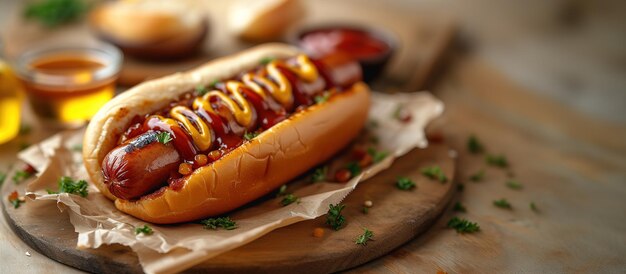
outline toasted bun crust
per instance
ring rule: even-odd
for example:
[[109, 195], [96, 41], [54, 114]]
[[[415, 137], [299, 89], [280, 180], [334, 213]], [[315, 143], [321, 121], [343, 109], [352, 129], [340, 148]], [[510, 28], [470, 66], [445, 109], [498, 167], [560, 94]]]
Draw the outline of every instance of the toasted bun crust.
[[260, 1], [240, 0], [234, 2], [229, 9], [229, 25], [232, 31], [244, 40], [255, 41], [266, 41], [275, 40], [280, 37], [286, 29], [300, 19], [305, 15], [305, 10], [303, 4], [298, 0], [266, 0]]
[[188, 4], [180, 1], [160, 0], [141, 0], [137, 1], [120, 1], [108, 2], [100, 5], [89, 13], [89, 21], [91, 28], [99, 38], [115, 45], [121, 49], [126, 55], [151, 60], [170, 60], [192, 55], [200, 50], [208, 31], [206, 15], [198, 9], [194, 8]]
[[113, 99], [98, 112], [89, 125], [84, 138], [83, 155], [86, 168], [94, 184], [109, 198], [115, 201], [116, 207], [122, 211], [146, 221], [156, 223], [174, 223], [194, 220], [227, 212], [260, 197], [330, 157], [353, 139], [359, 132], [366, 120], [369, 103], [369, 88], [363, 83], [356, 83], [348, 90], [332, 97], [325, 103], [311, 106], [279, 123], [227, 154], [217, 161], [196, 170], [186, 179], [182, 189], [176, 191], [169, 188], [158, 194], [145, 196], [136, 201], [121, 200], [112, 195], [104, 183], [100, 165], [105, 155], [116, 146], [116, 142], [135, 115], [144, 115], [158, 110], [199, 84], [207, 84], [216, 79], [224, 79], [243, 71], [255, 67], [263, 57], [285, 58], [299, 53], [295, 48], [281, 44], [266, 44], [233, 56], [216, 60], [190, 72], [170, 76], [141, 84]]
[[204, 23], [202, 14], [186, 7], [184, 4], [173, 1], [116, 1], [101, 5], [92, 12], [89, 17], [91, 24], [96, 27], [99, 31], [116, 40], [121, 42], [133, 44], [150, 44], [174, 38], [178, 39], [192, 35], [201, 31]]

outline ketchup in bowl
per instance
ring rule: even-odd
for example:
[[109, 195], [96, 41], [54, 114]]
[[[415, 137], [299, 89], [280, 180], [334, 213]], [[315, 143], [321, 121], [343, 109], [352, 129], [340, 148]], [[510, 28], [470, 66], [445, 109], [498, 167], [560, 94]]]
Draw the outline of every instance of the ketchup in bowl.
[[354, 27], [322, 27], [307, 30], [299, 34], [297, 43], [303, 50], [311, 55], [320, 57], [339, 54], [348, 56], [353, 59], [358, 60], [363, 70], [363, 77], [366, 82], [371, 82], [383, 71], [384, 67], [390, 58], [394, 49], [395, 43], [390, 35], [379, 30], [370, 30]]

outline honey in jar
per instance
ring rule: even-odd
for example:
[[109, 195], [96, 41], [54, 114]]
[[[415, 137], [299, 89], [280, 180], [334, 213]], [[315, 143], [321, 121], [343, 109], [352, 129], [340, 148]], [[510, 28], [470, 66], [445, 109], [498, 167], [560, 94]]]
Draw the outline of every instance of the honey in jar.
[[112, 98], [115, 92], [115, 83], [121, 62], [121, 55], [117, 49], [109, 46], [103, 46], [99, 48], [67, 48], [37, 51], [24, 54], [18, 61], [18, 72], [33, 110], [45, 125], [55, 127], [69, 127], [80, 126], [90, 119], [98, 110], [104, 104]]
[[20, 125], [20, 117], [22, 98], [23, 97], [20, 86], [12, 71], [6, 63], [0, 61], [0, 144], [7, 142], [14, 138], [18, 133]]

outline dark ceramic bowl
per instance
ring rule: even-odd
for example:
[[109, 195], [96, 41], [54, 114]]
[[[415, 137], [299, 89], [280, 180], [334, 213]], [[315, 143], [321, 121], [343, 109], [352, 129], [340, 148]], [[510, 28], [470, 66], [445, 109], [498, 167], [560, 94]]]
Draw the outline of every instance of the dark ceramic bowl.
[[[309, 54], [316, 57], [322, 57], [330, 52], [317, 52], [304, 44], [304, 38], [309, 35], [318, 33], [328, 33], [335, 30], [340, 31], [345, 30], [362, 34], [368, 39], [372, 39], [385, 45], [385, 49], [370, 56], [364, 57], [360, 57], [350, 56], [358, 61], [362, 68], [364, 81], [370, 83], [381, 75], [398, 46], [397, 38], [390, 32], [379, 28], [368, 26], [349, 24], [344, 24], [339, 23], [335, 24], [328, 24], [311, 26], [307, 26], [293, 32], [288, 37], [289, 42], [299, 47]], [[341, 52], [349, 55], [349, 52]]]

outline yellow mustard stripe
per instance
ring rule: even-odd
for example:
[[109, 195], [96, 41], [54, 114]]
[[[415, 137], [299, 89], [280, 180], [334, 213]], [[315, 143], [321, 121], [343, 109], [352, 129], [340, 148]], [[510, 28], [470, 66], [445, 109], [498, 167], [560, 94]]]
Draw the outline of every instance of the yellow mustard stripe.
[[[186, 130], [191, 136], [195, 144], [199, 150], [204, 151], [210, 148], [212, 141], [211, 130], [209, 126], [195, 113], [186, 107], [182, 106], [175, 106], [170, 112], [171, 117], [179, 121]], [[194, 120], [192, 122], [190, 118]]]
[[[256, 81], [260, 82], [270, 90], [270, 92], [277, 90], [277, 87], [273, 82], [268, 79], [264, 77], [260, 77], [255, 75], [251, 72], [244, 74], [242, 78], [243, 83], [249, 87], [256, 93], [262, 97], [264, 99], [266, 98], [266, 94], [261, 86], [254, 81]], [[272, 96], [276, 99], [276, 97], [272, 92]]]
[[[237, 123], [245, 127], [251, 126], [253, 122], [252, 120], [253, 112], [252, 108], [249, 103], [241, 93], [240, 89], [246, 87], [241, 82], [235, 81], [227, 81], [226, 86], [227, 90], [232, 94], [235, 99], [235, 101], [221, 91], [215, 90], [210, 91], [203, 96], [195, 99], [193, 103], [193, 108], [196, 110], [202, 109], [218, 115], [222, 115], [218, 111], [214, 109], [210, 102], [212, 98], [217, 97], [230, 111], [235, 117]], [[204, 123], [202, 120], [197, 123]]]
[[162, 121], [170, 126], [178, 126], [178, 124], [175, 120], [158, 115], [153, 115], [149, 117], [148, 120], [153, 117], [155, 117]]
[[[300, 55], [296, 57], [296, 65], [283, 64], [282, 62], [276, 60], [269, 63], [266, 67], [268, 76], [259, 74], [249, 73], [245, 74], [242, 78], [243, 82], [258, 94], [265, 98], [266, 95], [264, 90], [261, 86], [262, 84], [275, 100], [286, 108], [290, 107], [293, 102], [292, 88], [287, 78], [282, 74], [278, 68], [279, 65], [282, 65], [297, 75], [297, 76], [305, 81], [310, 82], [314, 81], [320, 76], [315, 66], [306, 55]], [[274, 81], [269, 78], [270, 76]]]
[[270, 92], [276, 100], [284, 106], [290, 106], [293, 102], [292, 89], [291, 85], [286, 77], [282, 74], [278, 68], [278, 61], [274, 61], [267, 65], [267, 69], [268, 73], [278, 84], [278, 89], [275, 89], [274, 85], [274, 90], [270, 89]]
[[[297, 55], [295, 65], [287, 64], [276, 60], [269, 63], [266, 67], [267, 75], [256, 74], [251, 72], [243, 75], [242, 82], [230, 80], [226, 82], [226, 88], [233, 98], [218, 90], [213, 90], [200, 97], [196, 98], [193, 102], [193, 109], [197, 111], [201, 109], [220, 115], [211, 104], [211, 98], [218, 98], [222, 104], [224, 104], [234, 116], [237, 123], [246, 128], [250, 128], [253, 123], [253, 111], [252, 107], [242, 94], [241, 89], [248, 87], [258, 94], [264, 99], [267, 97], [265, 90], [278, 102], [287, 108], [293, 104], [292, 86], [286, 77], [280, 72], [279, 65], [287, 68], [303, 80], [307, 82], [315, 81], [319, 76], [317, 69], [311, 61], [306, 55]], [[195, 112], [184, 106], [176, 106], [170, 111], [170, 115], [173, 119], [156, 116], [169, 125], [177, 125], [176, 119], [182, 125], [191, 136], [195, 144], [200, 151], [205, 151], [211, 148], [213, 139], [210, 126], [201, 119]]]
[[319, 77], [318, 72], [316, 68], [310, 59], [306, 55], [302, 55], [302, 54], [297, 56], [296, 60], [298, 65], [297, 67], [289, 66], [287, 67], [295, 73], [302, 79], [308, 82], [313, 82]]

